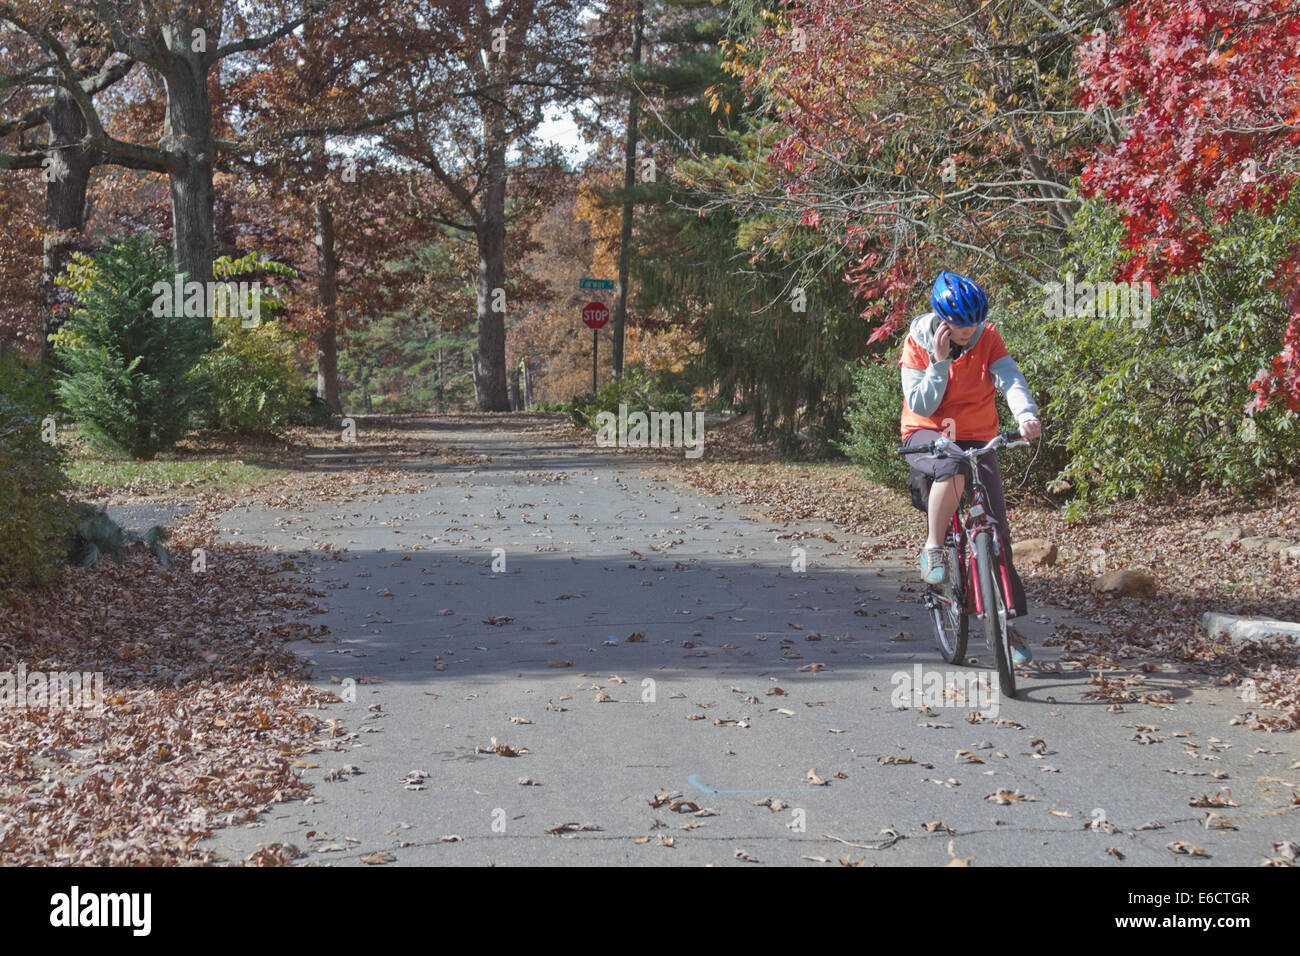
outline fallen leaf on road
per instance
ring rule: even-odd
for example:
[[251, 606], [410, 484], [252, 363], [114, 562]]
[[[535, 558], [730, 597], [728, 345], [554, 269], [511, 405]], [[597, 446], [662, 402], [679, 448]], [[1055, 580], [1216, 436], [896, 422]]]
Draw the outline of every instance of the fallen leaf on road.
[[812, 768], [807, 773], [807, 779], [813, 786], [829, 786], [828, 782], [820, 777], [816, 772], [816, 768]]
[[1000, 805], [1006, 805], [1017, 802], [1032, 802], [1037, 799], [1031, 795], [1021, 794], [1018, 790], [1000, 789], [993, 794], [987, 795], [984, 799], [993, 801]]
[[890, 754], [878, 757], [878, 763], [882, 765], [887, 765], [910, 764], [915, 763], [914, 758]]
[[735, 849], [734, 854], [736, 858], [748, 862], [759, 863], [760, 861], [752, 856], [742, 849]]
[[395, 861], [396, 857], [392, 854], [386, 851], [378, 851], [374, 853], [360, 858], [362, 862], [373, 865], [379, 865], [389, 863]]
[[954, 851], [954, 841], [950, 839], [947, 850], [951, 858], [947, 866], [950, 867], [969, 867], [974, 857], [961, 858], [957, 857]]
[[1202, 848], [1184, 841], [1175, 841], [1165, 845], [1166, 848], [1177, 854], [1206, 857], [1210, 855]]
[[932, 833], [940, 831], [954, 833], [955, 831], [945, 823], [941, 821], [933, 821], [922, 824], [922, 828], [927, 832]]
[[1235, 807], [1239, 805], [1233, 799], [1231, 790], [1227, 790], [1226, 793], [1222, 791], [1212, 797], [1202, 794], [1199, 798], [1195, 798], [1189, 802], [1189, 806], [1201, 808], [1212, 807], [1218, 808], [1227, 807]]
[[498, 741], [496, 737], [490, 737], [491, 750], [501, 756], [506, 757], [515, 757], [522, 753], [529, 752], [527, 748], [515, 748]]

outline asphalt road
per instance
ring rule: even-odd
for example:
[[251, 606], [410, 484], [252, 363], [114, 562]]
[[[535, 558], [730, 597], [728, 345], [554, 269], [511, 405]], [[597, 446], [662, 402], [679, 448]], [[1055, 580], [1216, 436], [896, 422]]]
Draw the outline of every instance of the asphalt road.
[[[492, 458], [476, 467], [431, 459], [422, 491], [287, 512], [238, 508], [222, 518], [223, 537], [296, 550], [327, 542], [339, 552], [307, 550], [304, 564], [323, 597], [331, 640], [297, 645], [321, 687], [356, 698], [322, 710], [338, 727], [304, 773], [314, 797], [273, 807], [261, 822], [219, 830], [207, 844], [233, 861], [272, 841], [297, 845], [302, 865], [356, 865], [391, 853], [391, 864], [834, 865], [843, 858], [881, 865], [944, 865], [955, 857], [979, 865], [1255, 865], [1282, 839], [1300, 840], [1300, 817], [1287, 807], [1300, 778], [1295, 742], [1228, 724], [1244, 703], [1171, 666], [1149, 676], [1150, 686], [1173, 691], [1171, 709], [1129, 704], [1122, 715], [1087, 697], [1087, 674], [1055, 668], [1057, 654], [1039, 643], [1066, 613], [1035, 608], [1024, 628], [1038, 658], [1016, 701], [999, 700], [967, 682], [994, 672], [968, 666], [945, 681], [967, 693], [907, 700], [903, 678], [959, 670], [939, 659], [916, 600], [909, 555], [863, 567], [852, 556], [861, 544], [829, 526], [774, 524], [673, 482], [670, 469], [605, 450], [578, 451], [497, 425], [447, 426], [430, 419], [429, 440]], [[1204, 809], [1188, 803], [1230, 788], [1236, 807]], [[1204, 859], [1166, 849], [1178, 841], [1204, 849]], [[791, 570], [795, 545], [807, 548], [805, 573]], [[972, 635], [972, 652], [989, 662], [981, 641]], [[493, 753], [492, 738], [518, 756]]]

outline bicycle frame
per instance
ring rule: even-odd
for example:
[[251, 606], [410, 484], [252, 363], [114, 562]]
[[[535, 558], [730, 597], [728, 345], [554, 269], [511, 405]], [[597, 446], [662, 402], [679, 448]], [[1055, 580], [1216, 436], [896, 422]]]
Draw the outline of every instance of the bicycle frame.
[[[1003, 601], [1007, 618], [1014, 618], [1017, 614], [1009, 599], [1011, 592], [1006, 555], [996, 524], [988, 519], [986, 503], [986, 492], [978, 477], [978, 466], [972, 469], [972, 504], [967, 513], [966, 536], [972, 541], [978, 533], [986, 530], [991, 534], [993, 551], [997, 558]], [[982, 620], [985, 614], [979, 587], [966, 587], [967, 604], [974, 603], [973, 611]], [[970, 581], [978, 581], [978, 554], [972, 547], [969, 557]], [[952, 518], [956, 528], [961, 510], [960, 504]]]
[[[965, 461], [969, 464], [971, 505], [965, 512], [965, 528], [962, 521], [963, 510], [961, 497], [953, 514], [951, 534], [958, 556], [957, 565], [964, 570], [969, 565], [969, 578], [963, 584], [963, 612], [976, 614], [982, 620], [985, 613], [979, 587], [973, 584], [978, 581], [978, 554], [972, 546], [967, 560], [967, 542], [973, 541], [977, 534], [986, 531], [991, 535], [993, 554], [997, 555], [998, 573], [994, 579], [1000, 579], [1004, 607], [1007, 619], [1015, 618], [1018, 614], [1010, 604], [1011, 591], [1007, 559], [996, 523], [989, 519], [987, 509], [987, 491], [979, 476], [978, 457], [983, 454], [1005, 446], [1012, 433], [1005, 436], [998, 436], [983, 448], [966, 451], [946, 452]], [[951, 444], [944, 439], [937, 439], [934, 446]], [[939, 601], [949, 604], [940, 595], [932, 595]], [[1000, 440], [1004, 441], [1001, 447], [996, 443]]]

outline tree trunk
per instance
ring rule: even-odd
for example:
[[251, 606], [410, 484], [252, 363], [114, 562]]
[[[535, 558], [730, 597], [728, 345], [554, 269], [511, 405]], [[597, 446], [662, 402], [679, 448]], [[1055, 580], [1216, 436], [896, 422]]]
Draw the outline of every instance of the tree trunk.
[[517, 367], [509, 371], [508, 376], [508, 388], [510, 407], [511, 412], [520, 412], [523, 408], [522, 403], [520, 383], [520, 371]]
[[482, 411], [508, 411], [505, 347], [505, 234], [506, 152], [503, 133], [498, 128], [485, 129], [485, 137], [489, 146], [487, 174], [480, 226], [477, 231], [479, 262], [477, 285], [478, 340], [474, 373], [478, 406]]
[[[613, 329], [612, 378], [617, 381], [621, 378], [624, 364], [624, 346], [633, 220], [633, 204], [629, 196], [623, 202], [616, 299], [613, 317]], [[635, 184], [636, 153], [639, 136], [637, 92], [633, 90], [629, 95], [628, 115], [625, 142], [624, 192], [629, 194]], [[637, 2], [633, 30], [632, 61], [634, 71], [640, 65], [643, 23], [643, 4]]]
[[162, 147], [170, 152], [169, 186], [172, 208], [175, 268], [190, 281], [205, 283], [212, 281], [214, 218], [213, 173], [216, 147], [213, 135], [211, 113], [202, 54], [190, 50], [189, 30], [177, 30], [170, 45], [169, 69], [162, 71], [167, 94], [167, 102]]
[[316, 229], [315, 240], [318, 296], [323, 315], [323, 326], [317, 336], [316, 352], [317, 362], [317, 394], [334, 412], [341, 412], [338, 382], [337, 330], [337, 262], [335, 250], [335, 232], [332, 211], [327, 198], [321, 197], [314, 204]]
[[58, 329], [59, 320], [55, 310], [60, 296], [55, 281], [70, 259], [74, 239], [84, 231], [88, 180], [94, 162], [93, 153], [77, 145], [86, 134], [86, 125], [80, 109], [68, 91], [61, 87], [56, 89], [53, 100], [45, 114], [49, 128], [50, 162], [45, 201], [45, 224], [40, 303], [42, 327], [41, 346], [41, 364], [50, 368], [53, 360], [48, 336]]

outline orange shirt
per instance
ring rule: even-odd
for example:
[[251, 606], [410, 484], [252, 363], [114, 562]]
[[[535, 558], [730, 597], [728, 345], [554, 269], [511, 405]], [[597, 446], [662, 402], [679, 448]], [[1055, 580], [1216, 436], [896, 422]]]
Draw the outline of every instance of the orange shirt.
[[[905, 395], [901, 421], [901, 433], [904, 438], [918, 429], [931, 429], [943, 433], [954, 440], [988, 441], [998, 433], [999, 419], [995, 402], [996, 390], [990, 370], [991, 365], [1008, 355], [1004, 342], [992, 323], [987, 322], [977, 342], [949, 365], [948, 382], [939, 406], [930, 417], [920, 415], [908, 409]], [[923, 371], [930, 365], [930, 355], [909, 334], [904, 343], [900, 365]]]

